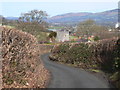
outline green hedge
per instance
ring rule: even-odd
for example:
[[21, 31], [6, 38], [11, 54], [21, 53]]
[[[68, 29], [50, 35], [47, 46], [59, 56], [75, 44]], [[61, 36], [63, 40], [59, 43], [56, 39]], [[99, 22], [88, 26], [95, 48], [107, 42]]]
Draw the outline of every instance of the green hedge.
[[[110, 39], [102, 40], [97, 42], [89, 43], [70, 44], [62, 44], [58, 46], [57, 46], [51, 51], [52, 53], [50, 56], [51, 60], [57, 61], [65, 63], [74, 65], [82, 68], [89, 69], [98, 69], [102, 70], [110, 75], [110, 77], [114, 75], [114, 76], [115, 77], [110, 79], [115, 82], [115, 84], [120, 86], [120, 83], [118, 83], [120, 80], [120, 76], [118, 77], [119, 72], [120, 74], [120, 39], [119, 39], [113, 38], [115, 39]], [[116, 78], [117, 78], [117, 80], [113, 79]], [[116, 73], [118, 74], [115, 74]]]

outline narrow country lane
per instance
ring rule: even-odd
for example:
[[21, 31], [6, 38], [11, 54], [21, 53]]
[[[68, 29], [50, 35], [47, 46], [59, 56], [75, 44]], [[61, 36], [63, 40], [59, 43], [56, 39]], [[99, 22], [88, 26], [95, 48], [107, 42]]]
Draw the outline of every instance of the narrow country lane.
[[110, 86], [108, 82], [104, 80], [98, 78], [90, 73], [87, 72], [83, 70], [77, 68], [71, 67], [61, 64], [60, 64], [50, 61], [48, 55], [49, 57], [49, 54], [45, 54], [40, 57], [42, 58], [44, 65], [45, 63], [45, 67], [51, 72], [51, 80], [49, 86], [48, 84], [48, 88], [108, 88], [108, 90], [109, 90]]

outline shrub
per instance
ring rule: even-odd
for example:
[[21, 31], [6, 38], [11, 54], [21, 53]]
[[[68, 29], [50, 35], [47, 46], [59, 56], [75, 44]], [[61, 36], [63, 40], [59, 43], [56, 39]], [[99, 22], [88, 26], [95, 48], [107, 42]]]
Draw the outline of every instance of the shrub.
[[84, 64], [85, 64], [85, 66], [89, 67], [89, 65], [86, 65], [91, 63], [89, 62], [93, 63], [91, 59], [92, 57], [92, 53], [90, 49], [88, 44], [80, 43], [82, 44], [69, 45], [71, 44], [62, 44], [54, 49], [55, 50], [52, 50], [53, 55], [50, 57], [55, 57], [54, 60], [70, 64], [74, 64], [79, 66], [81, 63]]
[[101, 39], [97, 36], [95, 36], [94, 39], [94, 41], [97, 41]]
[[49, 36], [47, 37], [52, 38], [54, 37], [54, 39], [57, 35], [57, 33], [52, 31], [49, 35]]

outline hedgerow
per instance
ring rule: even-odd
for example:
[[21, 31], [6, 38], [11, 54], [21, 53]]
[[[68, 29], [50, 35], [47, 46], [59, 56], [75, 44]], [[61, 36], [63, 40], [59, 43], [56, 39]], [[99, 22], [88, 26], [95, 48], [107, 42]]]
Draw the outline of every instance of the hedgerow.
[[[112, 76], [111, 81], [117, 86], [115, 87], [119, 87], [120, 85], [120, 75], [119, 77], [120, 73], [120, 39], [114, 38], [113, 39], [109, 39], [103, 40], [97, 42], [87, 43], [71, 44], [62, 44], [58, 46], [56, 46], [51, 52], [53, 53], [50, 55], [50, 59], [56, 61], [62, 62], [67, 64], [71, 64], [81, 68], [88, 69], [99, 69], [110, 75], [111, 78]], [[113, 79], [116, 78], [118, 79]], [[112, 77], [113, 76], [115, 77]]]

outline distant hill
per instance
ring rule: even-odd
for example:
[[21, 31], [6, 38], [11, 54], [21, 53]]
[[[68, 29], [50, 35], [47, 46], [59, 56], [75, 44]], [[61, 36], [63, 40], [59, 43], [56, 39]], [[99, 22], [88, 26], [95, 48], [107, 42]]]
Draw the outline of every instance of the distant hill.
[[[67, 24], [65, 23], [72, 24], [77, 24], [77, 23], [88, 19], [92, 19], [96, 21], [98, 23], [104, 25], [115, 25], [117, 23], [118, 19], [118, 9], [113, 9], [115, 10], [110, 10], [102, 12], [97, 13], [83, 12], [72, 13], [68, 13], [64, 14], [51, 17], [46, 20], [47, 22], [52, 23]], [[12, 20], [16, 20], [19, 18], [17, 17], [6, 17], [7, 19]]]
[[13, 20], [18, 20], [19, 17], [5, 17], [6, 19]]
[[106, 25], [109, 24], [107, 25], [111, 24], [111, 25], [116, 23], [118, 19], [118, 9], [113, 9], [115, 10], [111, 10], [97, 13], [82, 12], [78, 13], [69, 13], [60, 15], [54, 16], [48, 19], [48, 22], [53, 23], [77, 23], [88, 19], [92, 19], [96, 21], [98, 23]]

